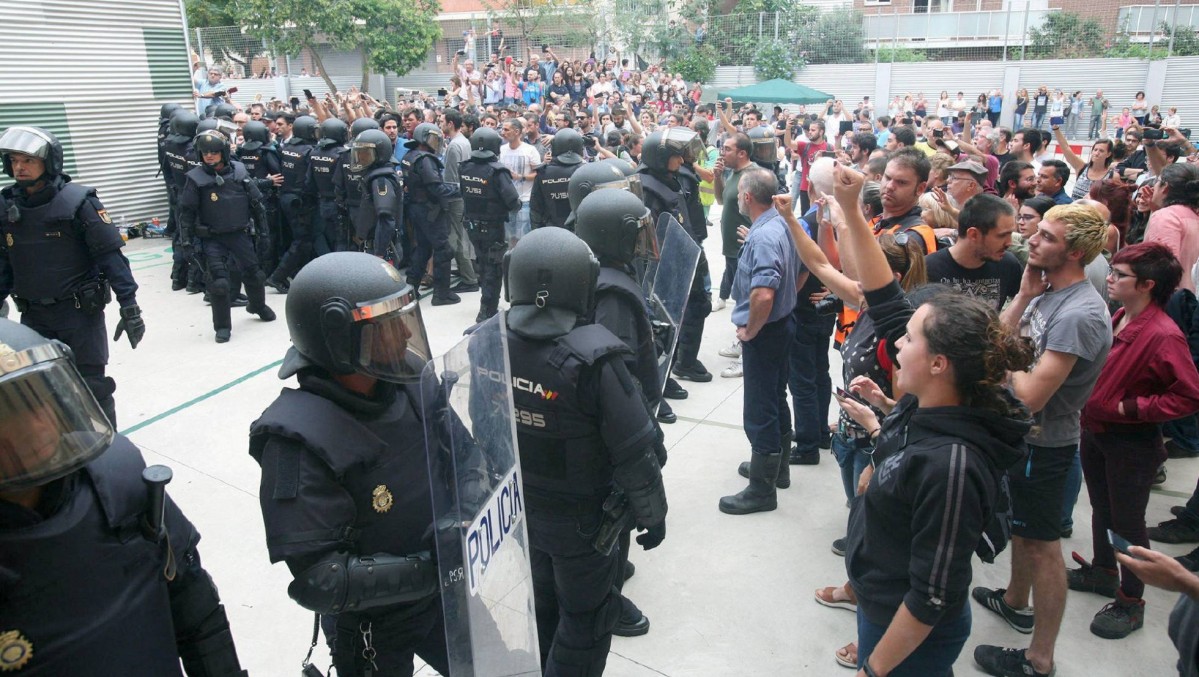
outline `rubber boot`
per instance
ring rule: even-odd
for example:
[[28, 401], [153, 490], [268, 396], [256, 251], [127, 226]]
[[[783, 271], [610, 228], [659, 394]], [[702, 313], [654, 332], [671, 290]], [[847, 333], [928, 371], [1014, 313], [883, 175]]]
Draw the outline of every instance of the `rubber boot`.
[[755, 449], [751, 456], [749, 471], [749, 485], [736, 495], [720, 498], [719, 509], [726, 514], [748, 514], [756, 512], [771, 511], [777, 508], [776, 484], [781, 455], [777, 450], [773, 453], [762, 453]]
[[[775, 484], [776, 488], [781, 489], [788, 489], [791, 485], [789, 464], [785, 462], [780, 462], [778, 474]], [[743, 477], [750, 477], [750, 462], [742, 462], [738, 468], [738, 474]], [[789, 449], [793, 437], [793, 433], [785, 433], [782, 437], [782, 449]]]

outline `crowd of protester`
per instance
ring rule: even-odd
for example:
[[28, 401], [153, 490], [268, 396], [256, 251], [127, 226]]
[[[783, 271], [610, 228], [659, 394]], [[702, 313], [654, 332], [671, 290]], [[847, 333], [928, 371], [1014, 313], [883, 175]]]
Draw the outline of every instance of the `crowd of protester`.
[[[1054, 652], [1068, 590], [1106, 597], [1090, 628], [1099, 638], [1123, 638], [1144, 626], [1144, 582], [1184, 591], [1172, 621], [1183, 675], [1198, 674], [1199, 578], [1199, 548], [1170, 561], [1147, 549], [1151, 541], [1199, 544], [1199, 490], [1168, 522], [1147, 528], [1145, 515], [1151, 487], [1165, 480], [1167, 458], [1199, 456], [1199, 314], [1194, 293], [1199, 253], [1199, 156], [1173, 107], [1164, 115], [1139, 96], [1117, 116], [1102, 93], [1019, 90], [1013, 120], [1002, 121], [1003, 96], [996, 90], [978, 95], [898, 96], [879, 110], [868, 99], [788, 108], [701, 102], [702, 88], [655, 64], [640, 69], [623, 58], [564, 60], [547, 45], [525, 59], [507, 54], [502, 40], [481, 66], [465, 50], [454, 57], [448, 87], [391, 104], [357, 91], [304, 100], [252, 102], [243, 113], [245, 120], [302, 114], [375, 119], [394, 143], [397, 162], [418, 123], [437, 122], [449, 140], [480, 127], [498, 128], [505, 142], [499, 160], [511, 170], [522, 204], [508, 219], [510, 245], [533, 227], [529, 204], [537, 167], [550, 160], [550, 140], [564, 128], [583, 134], [585, 161], [615, 158], [637, 168], [645, 136], [665, 128], [690, 127], [705, 141], [706, 152], [687, 161], [698, 178], [705, 215], [717, 203], [724, 271], [707, 280], [716, 310], [748, 301], [735, 279], [747, 236], [765, 223], [785, 223], [801, 267], [790, 307], [770, 314], [795, 318], [787, 360], [794, 426], [785, 464], [818, 464], [820, 449], [832, 448], [851, 509], [846, 536], [832, 545], [846, 559], [848, 582], [816, 590], [817, 603], [858, 612], [858, 640], [836, 650], [836, 661], [865, 675], [948, 675], [969, 634], [971, 601], [1032, 638], [1027, 650], [980, 645], [974, 658], [989, 675], [1049, 675], [1055, 670]], [[1005, 588], [970, 588], [972, 554], [993, 557], [1006, 543], [992, 531], [1010, 508], [1011, 576]], [[1073, 507], [1084, 481], [1091, 504], [1090, 559], [1074, 552], [1078, 567], [1067, 569], [1061, 539], [1073, 537]], [[833, 397], [826, 353], [831, 342], [843, 355], [841, 414], [833, 427], [822, 416]], [[753, 379], [740, 360], [747, 341], [738, 322], [736, 341], [720, 353], [736, 360], [721, 376]], [[221, 100], [217, 68], [196, 86], [201, 108]], [[1085, 120], [1094, 143], [1081, 152], [1069, 146]], [[1136, 561], [1112, 551], [1110, 532], [1130, 542]]]

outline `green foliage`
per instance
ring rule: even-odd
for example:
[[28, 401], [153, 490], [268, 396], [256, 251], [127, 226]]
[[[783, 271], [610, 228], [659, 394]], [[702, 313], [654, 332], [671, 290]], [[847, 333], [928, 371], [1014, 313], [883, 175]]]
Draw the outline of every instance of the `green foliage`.
[[881, 63], [902, 62], [924, 62], [928, 60], [926, 51], [907, 48], [902, 48], [880, 47], [877, 51], [877, 61]]
[[723, 65], [746, 65], [754, 62], [756, 54], [764, 41], [777, 39], [788, 41], [792, 50], [798, 53], [800, 49], [801, 36], [813, 34], [821, 18], [821, 11], [814, 6], [778, 0], [740, 0], [732, 15], [724, 17], [719, 26], [720, 35], [715, 36], [718, 49], [718, 62]]
[[192, 29], [200, 28], [232, 26], [238, 23], [237, 15], [234, 5], [234, 0], [185, 0], [185, 8], [188, 27]]
[[1101, 52], [1104, 41], [1104, 32], [1102, 26], [1096, 19], [1083, 17], [1078, 13], [1062, 11], [1048, 14], [1040, 27], [1029, 28], [1028, 54], [1035, 58], [1081, 58], [1095, 56]]
[[1170, 34], [1174, 31], [1172, 56], [1194, 56], [1199, 55], [1199, 31], [1189, 25], [1181, 24], [1170, 26], [1167, 22], [1162, 22], [1161, 29], [1164, 38], [1155, 45], [1154, 55], [1156, 58], [1157, 48], [1164, 43], [1168, 44]]
[[798, 35], [798, 43], [808, 61], [816, 64], [839, 63], [861, 63], [868, 60], [869, 55], [864, 47], [864, 37], [862, 16], [857, 10], [843, 9], [822, 14], [817, 22], [805, 33], [801, 31]]
[[716, 61], [715, 50], [711, 47], [706, 45], [701, 47], [689, 46], [667, 64], [667, 71], [680, 73], [686, 81], [703, 83], [711, 80], [715, 73], [716, 67]]
[[294, 55], [307, 48], [330, 88], [334, 87], [316, 49], [319, 44], [327, 44], [335, 49], [349, 51], [358, 50], [362, 56], [362, 89], [366, 88], [370, 72], [404, 74], [423, 63], [428, 50], [442, 34], [436, 19], [440, 6], [436, 0], [344, 0], [334, 3], [312, 0], [239, 0], [236, 6], [239, 22], [248, 34], [266, 40], [282, 52]]
[[798, 55], [787, 42], [780, 40], [770, 40], [763, 43], [755, 55], [753, 62], [755, 75], [760, 80], [780, 79], [791, 80], [797, 71], [803, 68], [806, 64], [802, 56]]

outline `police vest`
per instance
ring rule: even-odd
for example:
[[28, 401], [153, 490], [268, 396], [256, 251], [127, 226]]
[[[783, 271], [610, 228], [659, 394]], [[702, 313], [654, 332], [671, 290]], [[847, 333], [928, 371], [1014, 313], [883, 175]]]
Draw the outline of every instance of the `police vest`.
[[85, 282], [99, 276], [82, 227], [76, 216], [85, 201], [96, 194], [94, 189], [76, 183], [65, 183], [58, 187], [55, 196], [45, 204], [33, 207], [18, 205], [16, 222], [11, 220], [12, 208], [0, 215], [0, 246], [7, 250], [9, 263], [13, 273], [13, 294], [24, 299], [49, 303], [69, 297]]
[[380, 215], [391, 215], [399, 228], [403, 215], [402, 188], [399, 177], [389, 163], [371, 170], [361, 178], [361, 185], [365, 191], [362, 195], [368, 199], [360, 199], [356, 206], [352, 206], [349, 211], [356, 235], [361, 239], [366, 240], [371, 236], [378, 224]]
[[427, 151], [419, 150], [409, 150], [404, 156], [401, 163], [405, 192], [408, 202], [423, 203], [436, 202], [436, 199], [422, 180], [417, 169], [417, 164], [425, 160], [435, 163], [436, 174], [441, 177], [444, 167], [440, 159]]
[[339, 155], [336, 176], [335, 190], [338, 196], [342, 200], [349, 213], [353, 214], [361, 201], [362, 191], [362, 177], [350, 170], [350, 153], [349, 149], [343, 149]]
[[273, 173], [271, 169], [281, 172], [278, 151], [273, 145], [265, 145], [253, 150], [249, 150], [243, 147], [237, 150], [237, 159], [244, 164], [249, 175], [256, 179], [264, 179]]
[[610, 456], [604, 445], [598, 421], [595, 417], [596, 404], [583, 398], [594, 397], [594, 390], [582, 391], [581, 380], [605, 358], [629, 352], [628, 346], [600, 325], [584, 325], [555, 340], [545, 341], [529, 340], [510, 330], [508, 336], [521, 465], [526, 491], [551, 494], [575, 500], [602, 499], [611, 489], [613, 470]]
[[[338, 485], [353, 502], [356, 511], [354, 521], [324, 532], [267, 533], [271, 562], [277, 562], [298, 553], [311, 554], [310, 542], [331, 542], [330, 553], [340, 548], [363, 556], [381, 552], [403, 556], [430, 549], [422, 537], [432, 522], [432, 502], [425, 438], [425, 426], [417, 411], [421, 397], [419, 389], [398, 387], [394, 402], [376, 417], [356, 416], [327, 398], [303, 390], [285, 389], [250, 427], [250, 454], [260, 465], [266, 444], [274, 437], [295, 441], [327, 467]], [[281, 480], [263, 505], [264, 513], [275, 509], [275, 501], [288, 501], [299, 496], [298, 481], [313, 480], [298, 473], [300, 459], [288, 459], [285, 452], [279, 463], [291, 462], [296, 482], [287, 487]], [[322, 505], [313, 505], [312, 510], [319, 511]], [[280, 480], [287, 470], [280, 470]], [[333, 497], [330, 504], [342, 499]]]
[[309, 156], [310, 169], [319, 199], [324, 202], [332, 202], [334, 198], [334, 171], [344, 147], [340, 146], [335, 146], [321, 149], [314, 149]]
[[[119, 435], [107, 451], [66, 481], [72, 494], [55, 514], [34, 525], [11, 531], [0, 531], [0, 564], [16, 576], [0, 583], [0, 618], [4, 618], [0, 641], [0, 672], [24, 675], [50, 676], [109, 673], [172, 677], [181, 675], [171, 612], [171, 602], [163, 572], [167, 562], [165, 546], [146, 540], [138, 525], [147, 508], [147, 492], [140, 473], [146, 466], [137, 448]], [[165, 513], [170, 542], [181, 569], [185, 554], [199, 540], [194, 528], [172, 504]]]
[[629, 371], [640, 382], [643, 392], [650, 403], [655, 403], [660, 399], [662, 387], [658, 370], [657, 354], [645, 299], [641, 288], [628, 273], [618, 269], [605, 266], [599, 272], [596, 294], [596, 306], [611, 303], [620, 305], [621, 313], [630, 317], [635, 329], [635, 345], [627, 345], [633, 354], [623, 356]]
[[215, 174], [202, 167], [191, 170], [188, 175], [197, 188], [198, 196], [197, 212], [200, 227], [207, 230], [209, 234], [213, 235], [245, 231], [252, 227], [252, 205], [251, 188], [252, 182], [244, 166], [240, 162], [230, 161], [231, 169], [221, 173], [222, 183], [217, 183]]
[[464, 221], [494, 223], [503, 223], [507, 220], [508, 212], [500, 193], [498, 183], [494, 178], [495, 174], [504, 173], [511, 174], [509, 169], [497, 160], [480, 160], [470, 159], [460, 164], [460, 188], [464, 202]]
[[288, 142], [280, 149], [282, 174], [284, 178], [284, 182], [280, 190], [283, 194], [302, 195], [308, 168], [309, 156], [314, 147], [305, 141], [294, 143]]
[[163, 152], [165, 163], [169, 169], [170, 177], [177, 189], [182, 189], [186, 182], [186, 175], [191, 169], [200, 166], [191, 141], [181, 142], [166, 141], [163, 146]]
[[539, 187], [542, 194], [542, 205], [545, 210], [543, 214], [547, 221], [547, 225], [563, 227], [572, 210], [569, 200], [568, 186], [571, 177], [583, 164], [563, 164], [556, 161], [543, 165], [536, 170], [537, 178], [535, 179], [534, 190]]
[[[706, 237], [706, 229], [702, 216], [702, 207], [698, 201], [698, 178], [689, 173], [677, 172], [674, 177], [680, 186], [674, 190], [661, 179], [648, 171], [643, 171], [639, 174], [645, 196], [644, 201], [656, 220], [664, 213], [670, 214], [699, 243]], [[691, 201], [699, 211], [698, 222], [692, 210]], [[694, 195], [689, 201], [689, 195]]]

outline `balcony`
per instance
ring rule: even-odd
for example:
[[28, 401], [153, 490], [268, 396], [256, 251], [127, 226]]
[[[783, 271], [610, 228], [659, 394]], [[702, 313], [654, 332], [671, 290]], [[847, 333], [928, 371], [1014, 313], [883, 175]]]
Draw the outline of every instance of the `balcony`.
[[1035, 9], [1026, 11], [1022, 8], [1002, 11], [945, 12], [911, 14], [883, 13], [864, 15], [864, 30], [867, 47], [872, 48], [895, 46], [911, 48], [998, 47], [1022, 44], [1027, 29], [1040, 26], [1051, 10]]
[[[1152, 33], [1160, 27], [1163, 22], [1180, 27], [1188, 26], [1199, 30], [1199, 5], [1164, 6], [1146, 5], [1132, 5], [1119, 8], [1117, 27], [1127, 32], [1132, 42], [1148, 42]], [[1163, 36], [1159, 35], [1157, 40], [1161, 40]]]

